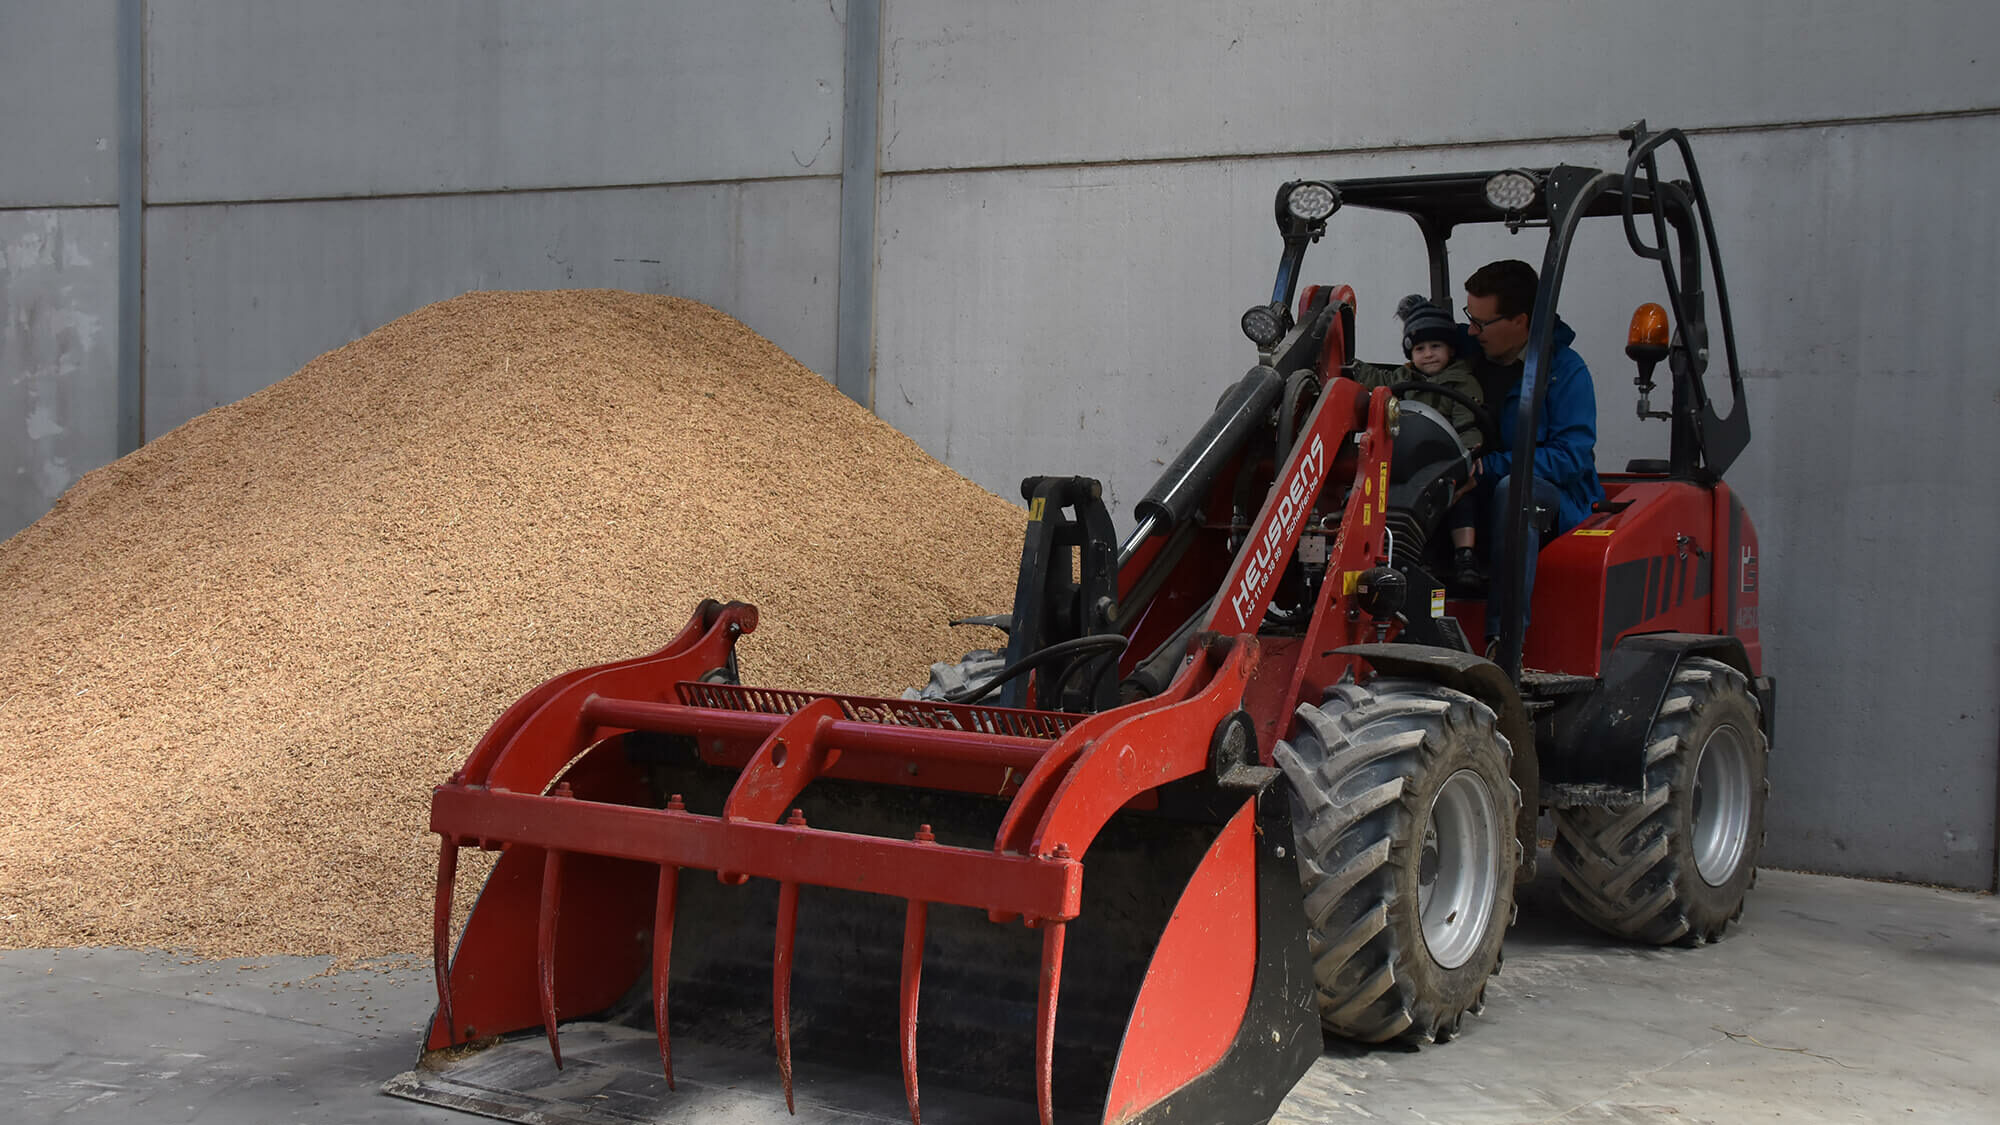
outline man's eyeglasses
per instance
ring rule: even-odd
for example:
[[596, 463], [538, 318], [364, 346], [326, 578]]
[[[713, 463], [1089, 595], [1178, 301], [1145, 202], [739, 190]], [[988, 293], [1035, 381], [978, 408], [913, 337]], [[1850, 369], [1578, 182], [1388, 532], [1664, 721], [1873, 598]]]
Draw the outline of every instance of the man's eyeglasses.
[[1501, 315], [1482, 320], [1474, 316], [1467, 307], [1461, 310], [1469, 323], [1469, 328], [1475, 332], [1481, 331], [1495, 323], [1512, 317], [1508, 315]]

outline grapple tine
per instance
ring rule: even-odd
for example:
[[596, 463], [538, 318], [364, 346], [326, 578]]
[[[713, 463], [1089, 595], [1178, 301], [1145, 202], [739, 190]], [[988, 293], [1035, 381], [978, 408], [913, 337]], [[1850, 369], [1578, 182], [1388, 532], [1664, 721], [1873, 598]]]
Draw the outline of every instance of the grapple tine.
[[907, 910], [903, 952], [899, 1011], [901, 1059], [906, 1091], [913, 1125], [921, 1125], [916, 1064], [916, 1031], [921, 974], [927, 925], [927, 902], [910, 899]]
[[660, 868], [655, 914], [652, 974], [653, 1007], [658, 1045], [665, 1078], [670, 1090], [676, 1089], [670, 1053], [667, 998], [672, 939], [678, 887], [678, 867], [668, 864]]
[[[773, 1005], [774, 1039], [782, 1083], [789, 1113], [796, 1114], [793, 1097], [789, 1018], [791, 973], [799, 887], [795, 881], [781, 881], [778, 901], [773, 969]], [[784, 823], [801, 828], [806, 822], [801, 810], [794, 808]]]
[[562, 852], [552, 848], [546, 852], [537, 927], [537, 975], [539, 999], [545, 1028], [555, 1063], [559, 1071], [563, 1066], [557, 1034], [554, 983], [554, 964], [556, 929], [560, 889]]
[[[901, 974], [899, 1010], [901, 1059], [906, 1090], [913, 1125], [921, 1125], [916, 1064], [916, 1028], [922, 966], [927, 926], [928, 902], [911, 898], [907, 908]], [[919, 843], [935, 843], [935, 837], [929, 824], [921, 824], [913, 839]]]
[[793, 1101], [789, 1019], [790, 983], [794, 932], [799, 885], [793, 882], [782, 882], [779, 888], [776, 945], [773, 970], [773, 1004], [774, 1036], [781, 1078], [789, 1112], [796, 1113]]
[[456, 1043], [456, 1026], [452, 1009], [449, 973], [450, 927], [458, 847], [452, 836], [441, 834], [441, 847], [438, 867], [436, 899], [434, 913], [434, 967], [439, 999], [439, 1013], [449, 1041]]
[[1037, 1033], [1035, 1058], [1038, 1108], [1041, 1125], [1052, 1125], [1053, 1117], [1052, 1094], [1052, 1057], [1057, 999], [1061, 976], [1065, 923], [1046, 919], [1042, 922], [1043, 945], [1037, 1013]]

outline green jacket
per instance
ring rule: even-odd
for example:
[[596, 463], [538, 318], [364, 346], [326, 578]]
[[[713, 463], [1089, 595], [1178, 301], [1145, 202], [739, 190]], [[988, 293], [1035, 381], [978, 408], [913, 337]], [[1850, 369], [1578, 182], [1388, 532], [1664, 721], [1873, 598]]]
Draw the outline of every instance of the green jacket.
[[[1436, 375], [1425, 375], [1410, 364], [1391, 366], [1357, 361], [1351, 376], [1366, 387], [1386, 387], [1413, 381], [1431, 382], [1459, 391], [1485, 408], [1484, 394], [1470, 360], [1455, 358]], [[1434, 393], [1418, 392], [1411, 397], [1436, 409], [1450, 421], [1469, 448], [1477, 448], [1482, 441], [1472, 411], [1462, 404]]]

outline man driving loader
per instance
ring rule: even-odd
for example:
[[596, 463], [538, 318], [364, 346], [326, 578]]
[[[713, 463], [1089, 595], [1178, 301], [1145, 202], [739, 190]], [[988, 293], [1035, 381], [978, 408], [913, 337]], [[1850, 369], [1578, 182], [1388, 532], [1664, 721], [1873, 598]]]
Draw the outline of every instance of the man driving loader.
[[[1538, 285], [1536, 270], [1523, 260], [1495, 260], [1477, 270], [1465, 281], [1467, 331], [1482, 353], [1474, 368], [1486, 402], [1500, 404], [1495, 414], [1502, 446], [1487, 450], [1475, 467], [1474, 496], [1487, 521], [1486, 547], [1495, 591], [1505, 589], [1512, 563], [1506, 551], [1506, 524], [1514, 478], [1512, 456], [1530, 322]], [[1593, 384], [1587, 365], [1573, 347], [1575, 332], [1558, 317], [1544, 405], [1537, 428], [1531, 487], [1536, 506], [1554, 514], [1547, 527], [1550, 539], [1581, 522], [1604, 495], [1594, 464], [1596, 413]], [[1522, 618], [1526, 621], [1544, 523], [1541, 517], [1530, 521], [1524, 573]], [[1486, 628], [1489, 649], [1500, 631], [1500, 598], [1488, 600]]]

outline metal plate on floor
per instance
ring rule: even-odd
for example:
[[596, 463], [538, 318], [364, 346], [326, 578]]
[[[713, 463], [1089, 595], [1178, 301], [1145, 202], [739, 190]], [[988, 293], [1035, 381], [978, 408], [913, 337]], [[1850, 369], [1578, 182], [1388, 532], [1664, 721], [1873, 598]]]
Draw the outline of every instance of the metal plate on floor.
[[[561, 1026], [564, 1069], [555, 1068], [546, 1039], [538, 1034], [513, 1037], [476, 1054], [407, 1071], [383, 1084], [385, 1094], [526, 1125], [606, 1125], [610, 1123], [745, 1125], [808, 1121], [837, 1125], [901, 1125], [911, 1119], [901, 1079], [798, 1064], [793, 1075], [797, 1116], [788, 1113], [772, 1056], [692, 1044], [674, 1049], [677, 1090], [667, 1088], [653, 1032], [609, 1023], [575, 1023]], [[940, 1088], [919, 1090], [926, 1125], [1014, 1125], [1035, 1118], [1034, 1106]]]

